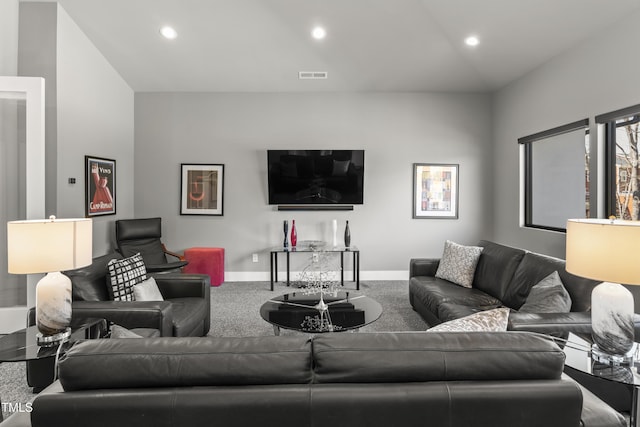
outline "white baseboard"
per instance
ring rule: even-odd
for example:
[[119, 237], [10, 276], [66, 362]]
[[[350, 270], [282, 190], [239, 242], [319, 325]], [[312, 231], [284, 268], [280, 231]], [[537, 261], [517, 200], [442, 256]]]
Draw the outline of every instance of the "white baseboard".
[[[403, 271], [360, 271], [360, 280], [408, 280], [409, 274], [407, 269]], [[225, 274], [225, 282], [239, 282], [262, 281], [270, 281], [270, 271], [260, 272], [226, 272]], [[353, 271], [349, 270], [345, 270], [344, 275], [345, 283], [353, 280]], [[286, 280], [286, 272], [281, 270], [278, 274], [278, 280], [282, 281]], [[296, 280], [300, 273], [299, 271], [292, 271], [290, 274], [290, 280]]]

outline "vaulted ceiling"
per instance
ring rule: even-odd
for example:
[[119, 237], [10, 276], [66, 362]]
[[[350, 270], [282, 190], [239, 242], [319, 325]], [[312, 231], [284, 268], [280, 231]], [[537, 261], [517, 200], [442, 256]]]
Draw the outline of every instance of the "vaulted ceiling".
[[[135, 91], [260, 92], [311, 91], [493, 91], [520, 77], [565, 51], [606, 30], [625, 17], [640, 10], [639, 0], [59, 0], [64, 9]], [[326, 80], [298, 80], [299, 71], [324, 71], [329, 74]], [[162, 25], [171, 25], [179, 34], [175, 40], [160, 37], [159, 30]], [[310, 34], [315, 25], [322, 25], [328, 33], [324, 40], [314, 40]], [[475, 34], [481, 42], [475, 48], [465, 45], [464, 38]]]

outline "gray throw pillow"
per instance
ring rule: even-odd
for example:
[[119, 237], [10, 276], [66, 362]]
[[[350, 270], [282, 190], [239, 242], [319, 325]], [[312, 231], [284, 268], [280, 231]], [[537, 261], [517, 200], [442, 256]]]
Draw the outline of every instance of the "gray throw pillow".
[[427, 330], [427, 332], [499, 332], [507, 330], [510, 308], [503, 307], [495, 309], [479, 312], [465, 317], [442, 323]]
[[445, 244], [444, 252], [435, 275], [435, 277], [444, 279], [467, 288], [471, 288], [473, 281], [476, 267], [483, 249], [482, 247], [460, 245], [451, 241], [447, 240]]
[[140, 283], [134, 285], [133, 290], [134, 296], [136, 301], [164, 301], [164, 299], [158, 288], [156, 281], [153, 277], [149, 277], [148, 279]]
[[532, 313], [562, 313], [570, 311], [572, 303], [570, 296], [565, 288], [557, 271], [554, 271], [535, 285], [532, 288], [525, 302], [518, 311]]
[[142, 338], [142, 336], [135, 333], [121, 326], [115, 324], [111, 326], [111, 333], [110, 338]]

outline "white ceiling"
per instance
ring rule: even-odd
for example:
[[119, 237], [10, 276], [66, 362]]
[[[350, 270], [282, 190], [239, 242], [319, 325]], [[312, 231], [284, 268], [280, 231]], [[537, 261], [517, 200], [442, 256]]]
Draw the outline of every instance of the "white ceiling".
[[[135, 91], [199, 91], [249, 92], [316, 91], [492, 91], [518, 78], [571, 47], [606, 29], [640, 8], [640, 0], [57, 0], [72, 18]], [[328, 80], [298, 81], [298, 71], [328, 71]], [[171, 24], [180, 35], [170, 42], [159, 36], [159, 27]], [[319, 42], [310, 37], [311, 27], [319, 24], [327, 28], [328, 38]], [[482, 43], [474, 48], [465, 47], [463, 39], [475, 33]]]

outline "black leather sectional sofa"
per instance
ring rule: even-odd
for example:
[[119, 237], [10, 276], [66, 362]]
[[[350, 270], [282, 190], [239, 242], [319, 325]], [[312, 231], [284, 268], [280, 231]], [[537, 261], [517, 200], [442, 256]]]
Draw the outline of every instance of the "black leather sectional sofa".
[[[431, 326], [478, 312], [499, 307], [508, 307], [512, 310], [509, 316], [509, 330], [530, 331], [562, 336], [572, 332], [580, 334], [589, 334], [591, 330], [590, 310], [591, 306], [591, 292], [600, 282], [595, 281], [573, 275], [566, 271], [564, 260], [488, 241], [480, 241], [477, 246], [483, 247], [475, 272], [472, 288], [466, 288], [435, 276], [440, 259], [410, 259], [410, 272], [409, 299], [412, 306], [424, 319]], [[554, 271], [558, 271], [561, 280], [572, 300], [571, 311], [566, 313], [526, 313], [517, 311], [525, 302], [532, 287]], [[640, 302], [639, 288], [634, 286], [629, 286], [630, 291], [635, 294], [636, 304]], [[638, 321], [636, 321], [636, 335], [640, 330]]]
[[241, 338], [163, 338], [90, 340], [76, 344], [59, 364], [60, 379], [35, 398], [31, 414], [16, 414], [8, 419], [7, 427], [26, 426], [41, 427], [57, 425], [71, 427], [117, 426], [122, 427], [230, 426], [295, 427], [334, 425], [357, 427], [419, 426], [534, 427], [623, 426], [625, 420], [597, 399], [583, 402], [583, 394], [576, 383], [562, 376], [564, 354], [554, 342], [542, 335], [526, 333], [449, 333], [409, 332], [401, 333], [324, 334], [311, 338], [304, 336]]

